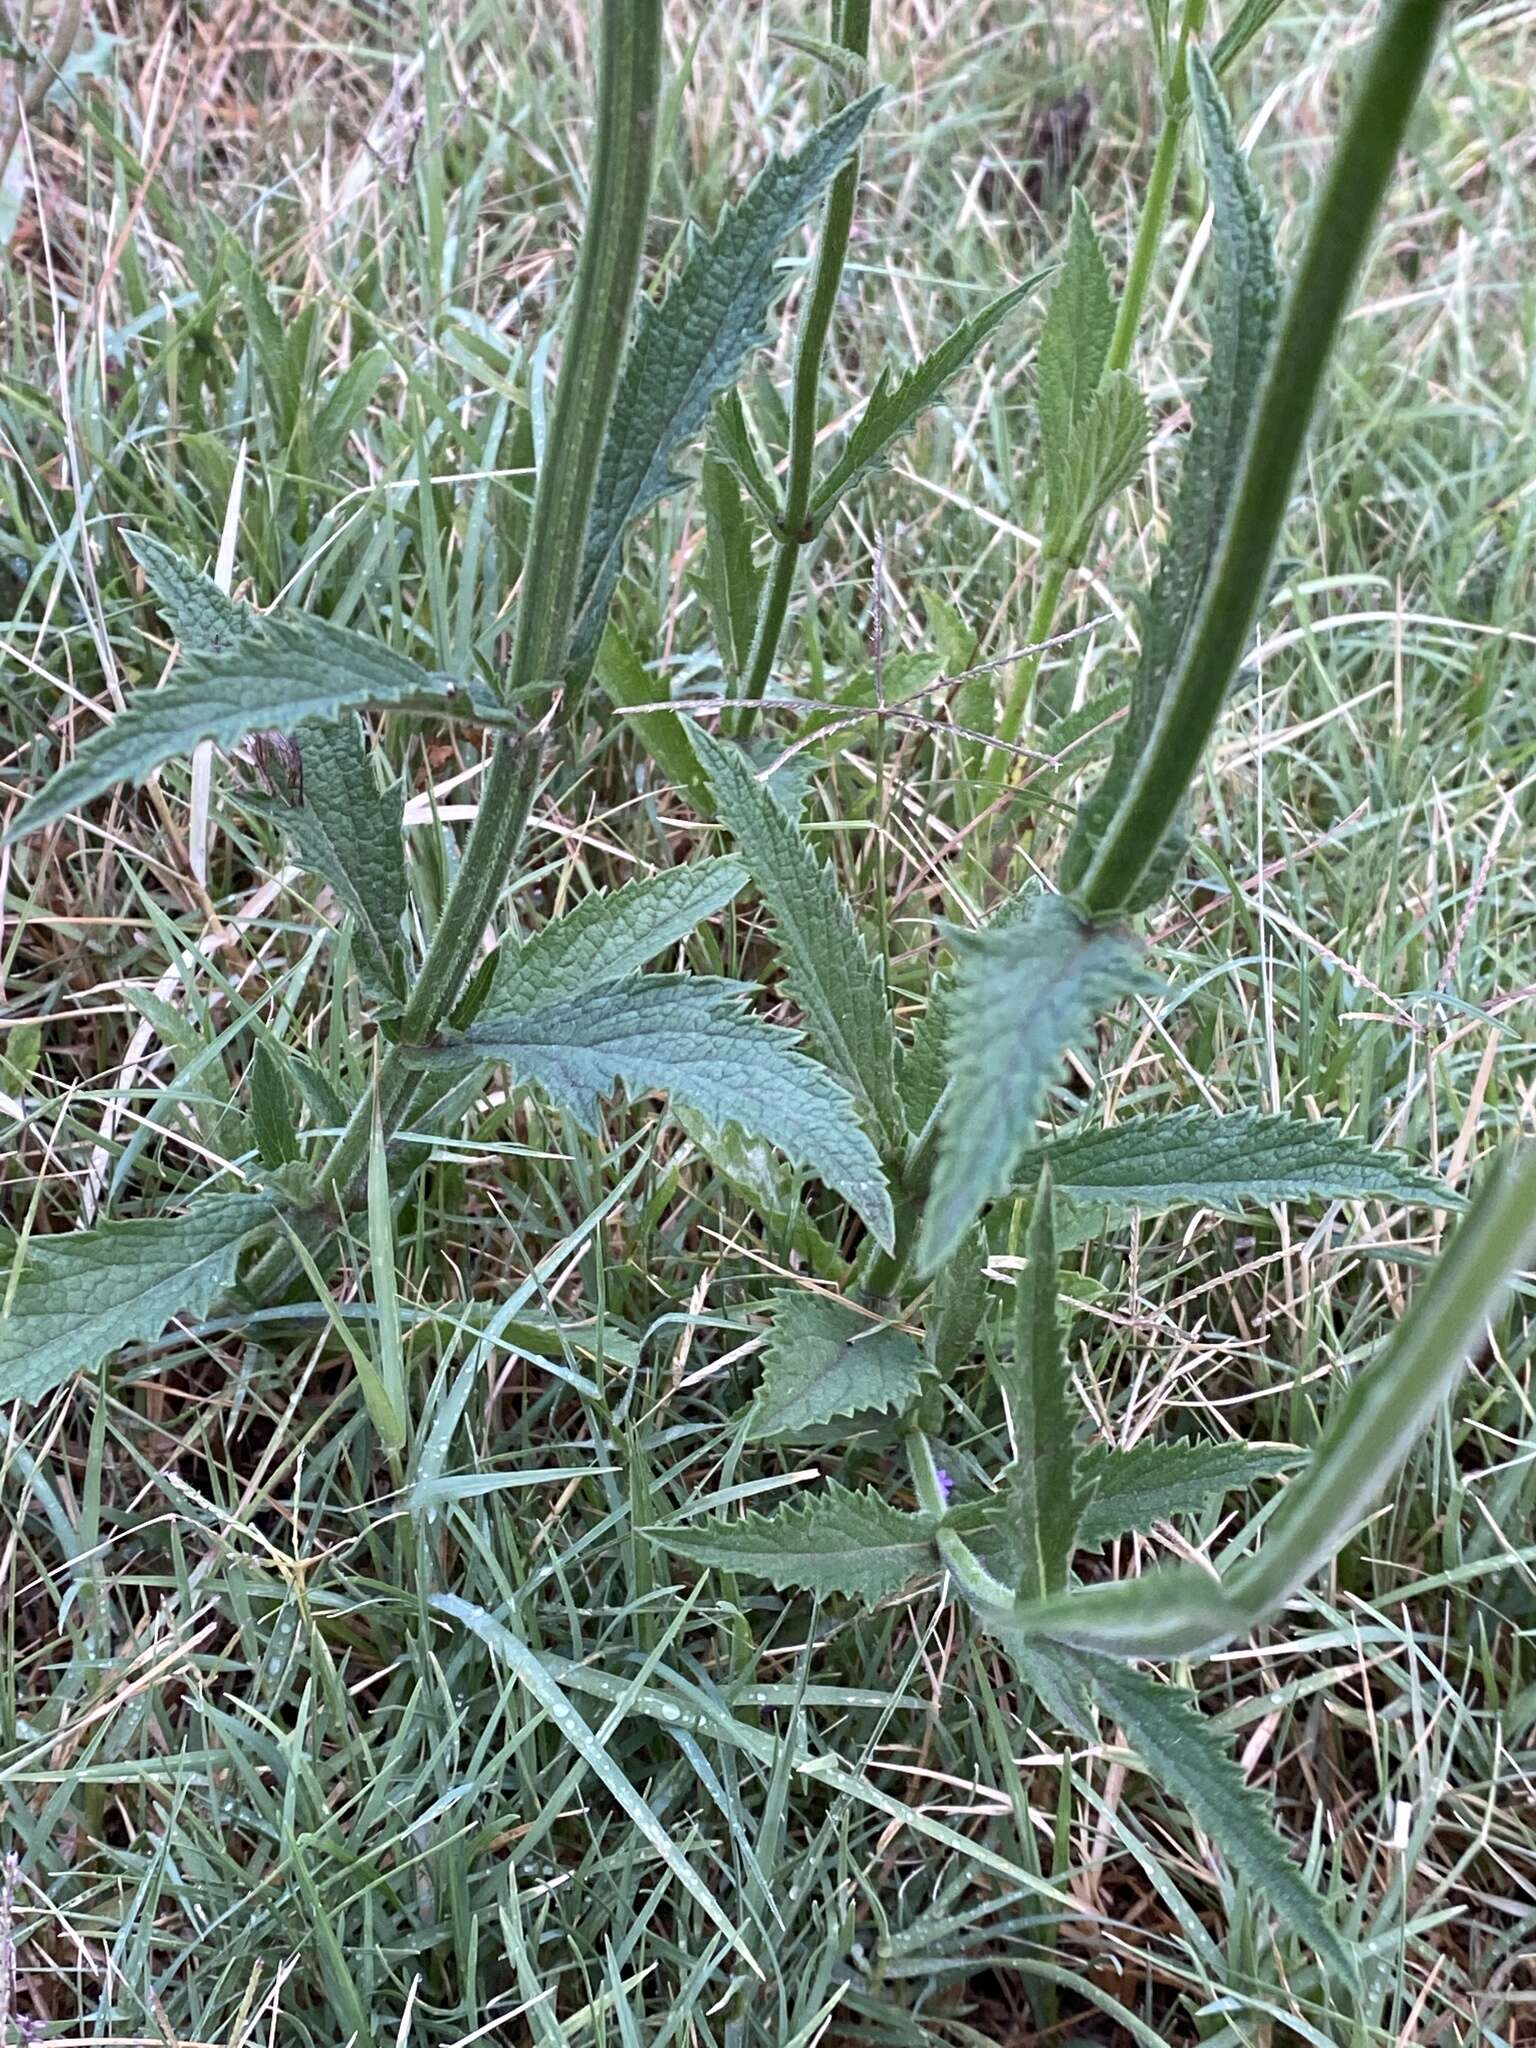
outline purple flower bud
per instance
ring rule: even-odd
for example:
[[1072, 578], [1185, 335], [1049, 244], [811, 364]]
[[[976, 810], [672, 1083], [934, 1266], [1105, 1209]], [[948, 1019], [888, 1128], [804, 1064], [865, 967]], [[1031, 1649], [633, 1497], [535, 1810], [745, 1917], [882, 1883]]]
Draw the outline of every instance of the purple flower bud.
[[935, 1474], [942, 1497], [947, 1505], [953, 1490], [953, 1481], [946, 1468], [936, 1468]]

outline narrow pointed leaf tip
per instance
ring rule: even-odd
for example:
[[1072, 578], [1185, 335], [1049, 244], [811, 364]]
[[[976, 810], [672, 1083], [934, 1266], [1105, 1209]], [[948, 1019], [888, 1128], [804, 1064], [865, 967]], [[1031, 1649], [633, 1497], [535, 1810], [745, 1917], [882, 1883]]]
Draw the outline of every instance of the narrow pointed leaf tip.
[[1036, 897], [1021, 920], [953, 937], [959, 966], [948, 1003], [948, 1085], [940, 1117], [939, 1151], [919, 1244], [919, 1270], [929, 1275], [952, 1253], [985, 1205], [1010, 1187], [1068, 1050], [1083, 1042], [1099, 1015], [1125, 994], [1157, 986], [1142, 963], [1141, 947], [1125, 929], [1092, 926], [1063, 896]]
[[840, 499], [884, 466], [891, 448], [944, 396], [951, 383], [971, 364], [987, 340], [1040, 281], [1041, 270], [1006, 292], [952, 333], [925, 358], [893, 383], [888, 370], [884, 370], [832, 468], [816, 491], [810, 514], [812, 525], [820, 525]]
[[896, 1037], [887, 1000], [883, 964], [871, 955], [849, 902], [831, 868], [820, 859], [772, 793], [756, 776], [746, 755], [695, 726], [690, 737], [709, 779], [720, 815], [773, 915], [788, 969], [788, 990], [807, 1015], [815, 1048], [868, 1109], [877, 1128], [891, 1141], [904, 1136], [904, 1123], [896, 1087]]
[[1299, 1932], [1333, 1973], [1352, 1980], [1357, 1968], [1354, 1952], [1332, 1921], [1325, 1904], [1292, 1859], [1260, 1795], [1246, 1781], [1209, 1722], [1198, 1712], [1192, 1695], [1135, 1670], [1095, 1659], [1083, 1660], [1098, 1704], [1116, 1719], [1154, 1778], [1178, 1797], [1231, 1864], [1267, 1899], [1285, 1926]]

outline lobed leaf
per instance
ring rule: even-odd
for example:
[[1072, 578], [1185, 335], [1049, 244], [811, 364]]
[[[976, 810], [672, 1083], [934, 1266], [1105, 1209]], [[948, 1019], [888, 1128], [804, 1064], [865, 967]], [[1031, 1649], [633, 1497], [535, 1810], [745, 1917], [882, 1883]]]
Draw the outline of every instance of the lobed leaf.
[[942, 396], [954, 379], [968, 367], [989, 337], [1039, 281], [1039, 272], [1000, 296], [954, 332], [909, 372], [892, 383], [888, 367], [882, 369], [873, 391], [835, 461], [815, 492], [810, 518], [818, 526], [843, 497], [884, 465], [889, 450]]
[[363, 635], [308, 616], [266, 615], [258, 632], [243, 634], [220, 651], [194, 655], [156, 692], [137, 692], [112, 721], [85, 740], [76, 753], [19, 812], [0, 841], [3, 845], [53, 822], [124, 781], [142, 781], [169, 758], [192, 753], [199, 741], [210, 740], [228, 751], [254, 730], [289, 730], [306, 718], [333, 719], [352, 709], [458, 709], [505, 723], [505, 709], [446, 677], [429, 675], [412, 660]]
[[631, 1095], [660, 1091], [675, 1096], [718, 1130], [734, 1125], [746, 1135], [771, 1141], [798, 1167], [815, 1173], [850, 1202], [880, 1244], [890, 1249], [895, 1234], [890, 1195], [878, 1158], [845, 1090], [816, 1062], [796, 1050], [800, 1034], [742, 1013], [747, 986], [704, 977], [656, 975], [608, 984], [579, 998], [514, 1015], [485, 1014], [463, 1033], [445, 1033], [432, 1045], [410, 1053], [416, 1065], [455, 1069], [493, 1060], [505, 1066], [514, 1082], [532, 1084], [589, 1130], [595, 1126], [600, 1098], [620, 1085]]
[[1088, 1498], [1077, 1539], [1084, 1548], [1096, 1548], [1128, 1532], [1148, 1530], [1159, 1522], [1200, 1512], [1210, 1500], [1295, 1468], [1304, 1454], [1290, 1447], [1208, 1441], [1144, 1441], [1123, 1452], [1101, 1443], [1086, 1445], [1080, 1453], [1080, 1472]]
[[1210, 1726], [1197, 1711], [1192, 1696], [1133, 1669], [1096, 1658], [1085, 1662], [1098, 1703], [1117, 1720], [1153, 1777], [1178, 1798], [1227, 1859], [1271, 1903], [1283, 1925], [1301, 1934], [1324, 1964], [1348, 1978], [1355, 1974], [1354, 1954], [1332, 1922], [1321, 1899], [1293, 1861], [1262, 1798], [1250, 1787]]
[[0, 1405], [17, 1399], [36, 1402], [77, 1371], [92, 1370], [123, 1345], [157, 1338], [177, 1314], [206, 1315], [216, 1299], [233, 1285], [239, 1255], [254, 1233], [273, 1218], [271, 1203], [257, 1195], [216, 1194], [203, 1196], [181, 1217], [155, 1216], [102, 1224], [58, 1237], [30, 1239], [19, 1255], [26, 1261], [0, 1325]]
[[954, 933], [957, 973], [947, 999], [949, 1082], [940, 1117], [939, 1150], [919, 1243], [919, 1269], [929, 1275], [952, 1252], [987, 1202], [1008, 1189], [1068, 1048], [1085, 1038], [1099, 1014], [1118, 997], [1150, 984], [1136, 942], [1122, 928], [1095, 929], [1060, 895], [1033, 898], [1021, 918], [974, 933]]
[[871, 1607], [900, 1593], [916, 1576], [935, 1570], [934, 1517], [898, 1510], [873, 1491], [855, 1492], [833, 1481], [809, 1498], [768, 1513], [750, 1513], [738, 1522], [719, 1521], [704, 1527], [653, 1528], [646, 1533], [660, 1546], [698, 1565], [765, 1578], [779, 1591], [802, 1590], [821, 1597], [844, 1596]]
[[487, 1005], [493, 1013], [526, 1012], [547, 1004], [574, 1000], [597, 986], [622, 980], [689, 935], [698, 924], [730, 902], [749, 880], [745, 867], [724, 858], [697, 861], [585, 897], [570, 912], [546, 925], [520, 946], [505, 941]]
[[806, 1014], [817, 1050], [863, 1104], [887, 1142], [899, 1141], [906, 1129], [896, 1086], [896, 1041], [881, 964], [870, 955], [852, 909], [831, 868], [821, 861], [770, 789], [758, 780], [744, 754], [695, 726], [692, 743], [708, 777], [720, 815], [774, 918], [786, 964], [786, 988]]
[[660, 303], [641, 300], [604, 447], [584, 557], [570, 665], [578, 673], [592, 664], [619, 571], [622, 544], [634, 521], [686, 481], [671, 466], [675, 450], [703, 428], [715, 398], [735, 381], [746, 355], [769, 340], [768, 312], [784, 281], [773, 260], [778, 245], [812, 210], [860, 139], [883, 94], [877, 89], [840, 110], [791, 155], [770, 160], [738, 204], [726, 210], [712, 236], [693, 236], [683, 268]]
[[842, 1417], [899, 1412], [917, 1395], [925, 1364], [916, 1342], [904, 1332], [821, 1295], [804, 1291], [785, 1291], [772, 1296], [769, 1336], [763, 1352], [763, 1377], [745, 1426], [749, 1441], [794, 1439]]

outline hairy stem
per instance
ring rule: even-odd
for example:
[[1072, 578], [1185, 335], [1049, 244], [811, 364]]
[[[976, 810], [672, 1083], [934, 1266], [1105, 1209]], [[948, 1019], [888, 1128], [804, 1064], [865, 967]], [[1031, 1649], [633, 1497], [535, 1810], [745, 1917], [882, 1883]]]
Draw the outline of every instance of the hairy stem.
[[[861, 153], [856, 151], [836, 176], [828, 196], [812, 288], [797, 343], [792, 386], [789, 457], [778, 547], [760, 607], [742, 687], [743, 705], [737, 724], [738, 737], [749, 734], [757, 705], [766, 690], [779, 645], [800, 553], [809, 540], [820, 380], [823, 358], [842, 278], [861, 169]], [[871, 0], [844, 0], [834, 9], [833, 38], [842, 47], [863, 60], [869, 48]]]
[[1093, 917], [1109, 916], [1127, 903], [1162, 842], [1212, 733], [1262, 599], [1305, 438], [1334, 341], [1370, 238], [1449, 0], [1396, 0], [1386, 14], [1368, 53], [1330, 169], [1255, 409], [1255, 420], [1212, 571], [1183, 653], [1167, 687], [1149, 742], [1077, 892], [1079, 903]]

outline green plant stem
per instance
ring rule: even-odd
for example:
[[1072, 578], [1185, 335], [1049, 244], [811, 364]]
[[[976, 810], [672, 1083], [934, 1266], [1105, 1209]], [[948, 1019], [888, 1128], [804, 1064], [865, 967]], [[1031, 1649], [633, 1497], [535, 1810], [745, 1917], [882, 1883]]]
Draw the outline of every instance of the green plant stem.
[[1536, 1144], [1530, 1144], [1492, 1167], [1474, 1208], [1465, 1216], [1384, 1352], [1354, 1383], [1308, 1463], [1267, 1518], [1258, 1551], [1230, 1570], [1226, 1589], [1250, 1627], [1256, 1627], [1329, 1561], [1431, 1424], [1435, 1413], [1448, 1397], [1509, 1284], [1536, 1243]]
[[1136, 239], [1106, 363], [1107, 372], [1124, 370], [1129, 363], [1157, 256], [1165, 233], [1190, 105], [1188, 77], [1188, 47], [1204, 28], [1207, 0], [1185, 0], [1178, 44], [1165, 86], [1164, 120], [1144, 200]]
[[1031, 703], [1044, 653], [1044, 643], [1048, 640], [1070, 564], [1048, 557], [1043, 566], [1042, 578], [1027, 628], [1027, 643], [1030, 649], [1014, 672], [996, 735], [1003, 746], [990, 757], [989, 780], [999, 790], [1006, 783], [1011, 762], [1004, 749], [1016, 745]]
[[[811, 293], [798, 338], [792, 384], [789, 457], [777, 551], [759, 609], [742, 688], [743, 703], [736, 727], [738, 737], [747, 738], [772, 672], [801, 551], [814, 536], [810, 521], [822, 362], [842, 279], [861, 170], [861, 152], [856, 151], [836, 176], [828, 196]], [[844, 0], [834, 10], [833, 41], [860, 59], [868, 58], [871, 0]]]
[[1093, 917], [1106, 917], [1125, 905], [1162, 842], [1212, 733], [1262, 599], [1307, 432], [1334, 340], [1371, 236], [1448, 0], [1395, 0], [1369, 50], [1326, 181], [1257, 403], [1255, 419], [1215, 562], [1180, 662], [1169, 681], [1149, 742], [1077, 892], [1080, 905]]
[[[592, 189], [566, 331], [567, 343], [535, 499], [504, 696], [513, 699], [560, 678], [568, 648], [595, 485], [639, 277], [650, 204], [662, 35], [662, 0], [602, 0], [598, 96]], [[495, 747], [468, 842], [392, 1047], [379, 1070], [379, 1114], [388, 1139], [408, 1114], [418, 1082], [406, 1069], [406, 1049], [429, 1041], [452, 1010], [478, 953], [480, 939], [510, 878], [537, 781], [537, 748], [504, 739]], [[319, 1171], [324, 1208], [347, 1208], [355, 1201], [366, 1162], [373, 1107], [365, 1095]], [[291, 1268], [288, 1249], [275, 1243], [248, 1276], [251, 1291], [270, 1291]]]

